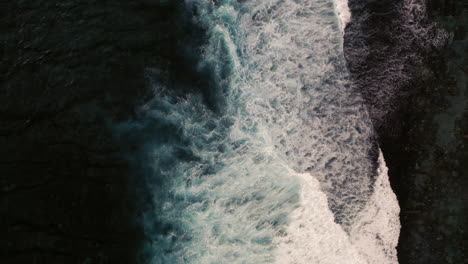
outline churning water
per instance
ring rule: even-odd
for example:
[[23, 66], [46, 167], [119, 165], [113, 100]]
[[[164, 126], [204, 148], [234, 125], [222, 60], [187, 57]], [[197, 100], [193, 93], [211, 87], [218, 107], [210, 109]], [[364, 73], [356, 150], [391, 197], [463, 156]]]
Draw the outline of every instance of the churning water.
[[163, 82], [155, 83], [155, 98], [142, 108], [147, 118], [156, 121], [165, 134], [154, 141], [149, 150], [153, 170], [148, 179], [152, 193], [154, 207], [145, 214], [145, 231], [150, 240], [145, 247], [153, 263], [382, 263], [396, 263], [396, 246], [399, 232], [398, 205], [388, 181], [385, 163], [377, 145], [370, 120], [360, 95], [349, 82], [342, 51], [342, 28], [350, 18], [346, 2], [326, 0], [271, 0], [221, 1], [197, 0], [184, 3], [193, 15], [192, 21], [206, 31], [206, 41], [201, 52], [198, 66], [199, 72], [210, 72], [210, 106], [200, 93], [191, 92], [181, 96], [168, 89]]

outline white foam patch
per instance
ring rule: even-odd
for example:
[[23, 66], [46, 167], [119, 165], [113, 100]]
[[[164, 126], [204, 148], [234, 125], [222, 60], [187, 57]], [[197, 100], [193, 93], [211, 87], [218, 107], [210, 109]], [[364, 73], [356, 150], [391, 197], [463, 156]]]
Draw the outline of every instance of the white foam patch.
[[398, 203], [395, 195], [392, 191], [388, 179], [387, 168], [381, 152], [379, 159], [378, 177], [374, 187], [375, 192], [366, 207], [359, 215], [349, 234], [344, 231], [342, 227], [333, 221], [333, 214], [327, 210], [323, 210], [327, 205], [327, 199], [325, 194], [319, 190], [319, 184], [311, 174], [298, 174], [302, 185], [300, 206], [290, 216], [291, 222], [286, 230], [287, 235], [277, 239], [279, 245], [277, 251], [276, 263], [280, 264], [284, 263], [305, 264], [311, 263], [318, 264], [326, 264], [347, 263], [351, 264], [364, 263], [389, 263], [393, 264], [397, 263], [396, 250], [400, 225], [398, 217], [399, 211]]
[[366, 207], [358, 216], [355, 223], [351, 229], [350, 234], [351, 242], [359, 251], [361, 255], [365, 257], [368, 263], [398, 263], [396, 248], [398, 242], [400, 226], [399, 215], [400, 210], [397, 199], [391, 188], [388, 176], [388, 172], [382, 152], [380, 152], [378, 174], [374, 187], [374, 192]]
[[325, 194], [321, 192], [319, 183], [311, 174], [300, 174], [299, 177], [301, 181], [301, 206], [290, 215], [291, 222], [287, 229], [287, 236], [278, 238], [279, 247], [276, 250], [276, 259], [275, 263], [280, 264], [288, 263], [295, 264], [334, 264], [338, 263], [359, 264], [363, 264], [367, 263], [364, 258], [351, 242], [347, 234], [340, 225], [334, 222], [334, 217], [331, 211], [327, 210], [327, 198]]
[[336, 14], [339, 19], [340, 27], [342, 34], [344, 34], [344, 30], [347, 24], [350, 22], [351, 18], [351, 13], [348, 6], [348, 0], [334, 0]]

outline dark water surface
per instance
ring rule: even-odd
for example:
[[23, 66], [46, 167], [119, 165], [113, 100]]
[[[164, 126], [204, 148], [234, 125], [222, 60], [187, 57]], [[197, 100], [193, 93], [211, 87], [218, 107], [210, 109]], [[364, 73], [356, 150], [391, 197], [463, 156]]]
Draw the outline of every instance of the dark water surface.
[[[400, 218], [402, 226], [398, 248], [399, 263], [464, 263], [468, 260], [466, 251], [468, 240], [466, 234], [467, 209], [466, 202], [468, 153], [467, 148], [466, 76], [467, 16], [462, 1], [428, 1], [425, 6], [425, 1], [391, 1], [367, 2], [350, 0], [349, 4], [354, 17], [349, 26], [349, 31], [345, 41], [345, 51], [348, 61], [348, 67], [366, 99], [380, 137], [380, 144], [389, 168], [389, 176], [401, 208]], [[401, 9], [405, 2], [421, 6], [414, 9]]]

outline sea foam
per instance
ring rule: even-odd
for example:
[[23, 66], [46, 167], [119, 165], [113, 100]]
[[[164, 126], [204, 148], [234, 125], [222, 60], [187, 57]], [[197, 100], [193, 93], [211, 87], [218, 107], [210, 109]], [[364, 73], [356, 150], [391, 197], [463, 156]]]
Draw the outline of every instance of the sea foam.
[[[171, 134], [159, 139], [150, 153], [154, 170], [149, 180], [153, 185], [155, 210], [145, 214], [146, 232], [151, 241], [147, 246], [152, 256], [152, 263], [390, 263], [396, 262], [395, 248], [399, 230], [398, 205], [389, 185], [382, 153], [377, 161], [373, 154], [376, 149], [374, 131], [361, 97], [349, 82], [342, 52], [342, 25], [347, 17], [342, 11], [336, 12], [332, 1], [327, 0], [207, 1], [187, 1], [188, 10], [195, 10], [193, 21], [206, 30], [207, 40], [201, 52], [198, 68], [202, 72], [209, 72], [213, 82], [209, 90], [216, 103], [214, 107], [207, 106], [204, 98], [198, 92], [179, 96], [166, 89], [158, 89], [157, 95], [145, 108], [147, 118], [155, 120], [159, 127], [170, 129]], [[164, 228], [154, 229], [155, 220]], [[337, 12], [342, 18], [340, 23], [336, 16]]]
[[346, 26], [346, 25], [351, 19], [351, 13], [348, 6], [348, 1], [346, 0], [334, 0], [335, 9], [338, 19], [339, 17], [340, 28], [343, 34], [344, 34], [344, 30]]

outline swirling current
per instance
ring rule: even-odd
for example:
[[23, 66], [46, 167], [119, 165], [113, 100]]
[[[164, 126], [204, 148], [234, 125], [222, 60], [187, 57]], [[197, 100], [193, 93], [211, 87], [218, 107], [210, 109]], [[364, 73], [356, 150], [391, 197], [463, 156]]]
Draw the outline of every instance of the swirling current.
[[360, 93], [350, 81], [343, 54], [343, 28], [350, 18], [345, 1], [319, 0], [234, 0], [187, 0], [184, 4], [184, 19], [190, 20], [190, 24], [203, 30], [201, 47], [196, 50], [196, 70], [210, 79], [200, 91], [191, 89], [183, 93], [167, 87], [166, 73], [153, 71], [154, 98], [140, 109], [144, 121], [131, 126], [145, 126], [145, 122], [155, 123], [154, 138], [144, 150], [152, 169], [147, 173], [146, 183], [151, 193], [151, 207], [146, 210], [142, 220], [148, 240], [143, 251], [151, 263], [397, 263], [396, 250], [400, 225], [398, 203], [390, 187], [383, 155], [379, 149], [372, 124]]

